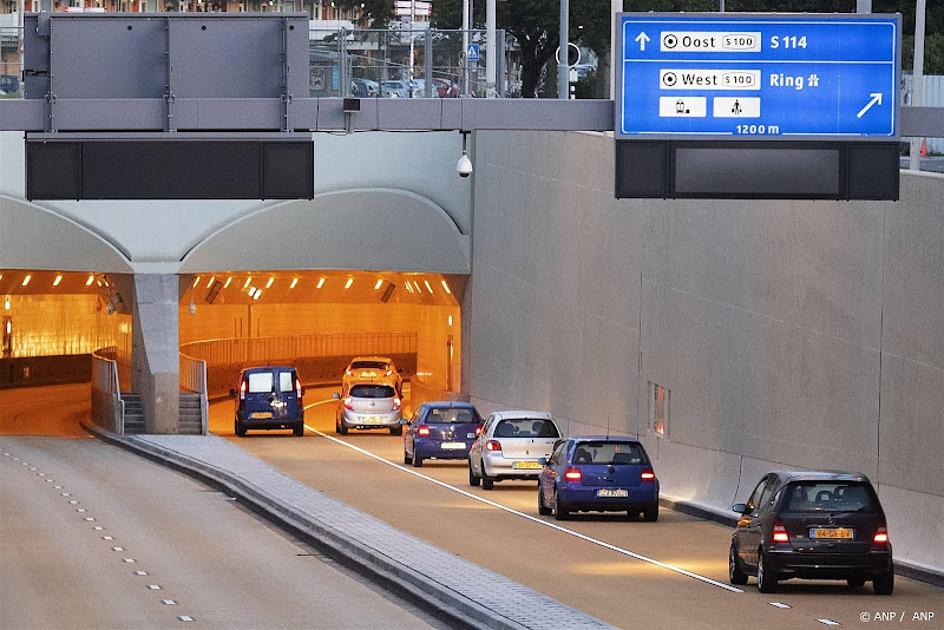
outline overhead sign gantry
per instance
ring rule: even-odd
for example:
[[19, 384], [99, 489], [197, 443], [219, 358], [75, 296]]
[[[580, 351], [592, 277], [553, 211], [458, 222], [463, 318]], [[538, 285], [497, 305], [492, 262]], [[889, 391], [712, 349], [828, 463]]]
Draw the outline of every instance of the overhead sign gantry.
[[650, 181], [637, 185], [631, 180], [618, 183], [618, 196], [897, 198], [898, 87], [900, 83], [900, 16], [890, 15], [726, 14], [621, 14], [619, 18], [619, 56], [614, 127], [619, 140], [664, 142], [628, 144], [618, 143], [618, 162], [638, 168], [643, 161], [663, 164], [658, 173], [649, 168]]

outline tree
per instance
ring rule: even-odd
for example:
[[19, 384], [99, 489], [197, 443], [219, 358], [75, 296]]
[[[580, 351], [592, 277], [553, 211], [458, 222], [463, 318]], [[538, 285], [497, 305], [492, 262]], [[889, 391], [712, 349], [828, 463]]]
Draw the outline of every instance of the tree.
[[361, 25], [376, 28], [387, 28], [389, 22], [393, 17], [393, 10], [394, 4], [393, 0], [339, 0], [339, 7], [346, 9], [359, 9]]

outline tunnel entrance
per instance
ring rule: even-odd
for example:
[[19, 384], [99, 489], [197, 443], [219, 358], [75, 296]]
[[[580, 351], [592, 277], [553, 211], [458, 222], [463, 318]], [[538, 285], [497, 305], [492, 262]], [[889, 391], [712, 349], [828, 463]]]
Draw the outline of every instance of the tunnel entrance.
[[86, 435], [79, 426], [79, 420], [89, 416], [90, 408], [90, 385], [93, 379], [95, 353], [106, 356], [120, 366], [118, 379], [124, 388], [130, 388], [130, 362], [132, 338], [132, 318], [128, 307], [130, 293], [129, 276], [82, 272], [0, 269], [0, 434], [39, 435]]
[[[233, 433], [233, 410], [229, 391], [239, 387], [239, 371], [248, 367], [282, 364], [294, 365], [306, 391], [305, 404], [329, 398], [331, 393], [340, 391], [345, 368], [357, 356], [378, 356], [392, 359], [403, 378], [403, 413], [407, 416], [420, 401], [454, 397], [461, 387], [461, 300], [467, 276], [429, 273], [354, 271], [282, 271], [268, 272], [225, 272], [194, 275], [182, 286], [180, 308], [180, 337], [182, 360], [193, 359], [206, 362], [207, 395], [211, 402], [209, 430], [221, 433]], [[182, 367], [182, 382], [187, 377]]]

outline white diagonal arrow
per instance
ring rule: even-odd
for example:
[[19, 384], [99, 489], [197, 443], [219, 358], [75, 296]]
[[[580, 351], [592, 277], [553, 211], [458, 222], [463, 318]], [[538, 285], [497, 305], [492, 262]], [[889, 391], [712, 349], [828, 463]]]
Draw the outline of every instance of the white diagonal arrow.
[[883, 96], [882, 93], [872, 93], [869, 95], [873, 98], [857, 113], [857, 118], [861, 118], [875, 105], [881, 105]]
[[634, 40], [639, 43], [640, 49], [641, 51], [645, 51], [647, 41], [648, 43], [651, 39], [645, 32], [641, 32]]

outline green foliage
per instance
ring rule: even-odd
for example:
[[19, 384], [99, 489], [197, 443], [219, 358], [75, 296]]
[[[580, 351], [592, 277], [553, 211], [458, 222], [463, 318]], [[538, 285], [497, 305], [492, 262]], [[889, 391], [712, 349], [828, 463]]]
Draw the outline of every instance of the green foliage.
[[361, 22], [360, 26], [368, 26], [376, 28], [386, 28], [388, 23], [393, 17], [393, 8], [394, 4], [392, 0], [338, 0], [340, 8], [353, 9], [359, 8], [363, 5]]

